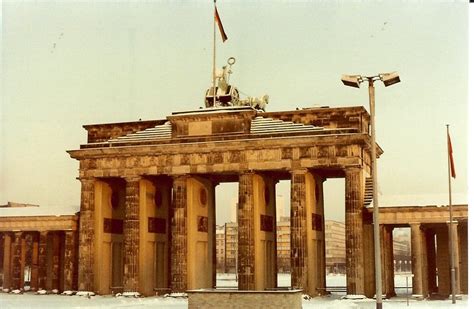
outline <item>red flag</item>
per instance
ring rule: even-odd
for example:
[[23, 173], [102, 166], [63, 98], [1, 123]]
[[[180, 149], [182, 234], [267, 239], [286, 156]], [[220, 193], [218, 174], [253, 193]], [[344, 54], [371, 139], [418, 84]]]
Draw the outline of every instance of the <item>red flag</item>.
[[217, 7], [215, 7], [215, 21], [217, 24], [219, 28], [220, 32], [223, 42], [225, 42], [228, 38], [224, 30], [221, 20], [219, 16], [219, 14], [217, 10]]
[[449, 133], [448, 134], [448, 147], [449, 159], [450, 165], [451, 177], [455, 178], [456, 176], [454, 164], [453, 158], [453, 154], [451, 141]]

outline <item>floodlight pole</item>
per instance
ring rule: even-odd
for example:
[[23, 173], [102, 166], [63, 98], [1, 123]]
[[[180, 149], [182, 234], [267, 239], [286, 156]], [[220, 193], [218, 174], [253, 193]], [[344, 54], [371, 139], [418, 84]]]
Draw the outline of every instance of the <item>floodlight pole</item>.
[[361, 83], [365, 81], [369, 83], [370, 124], [371, 130], [371, 173], [373, 185], [373, 212], [374, 234], [374, 248], [375, 270], [376, 296], [376, 309], [382, 309], [382, 282], [381, 273], [380, 234], [379, 219], [378, 196], [377, 167], [377, 149], [375, 123], [375, 98], [374, 81], [379, 80], [383, 82], [386, 87], [401, 81], [397, 72], [393, 72], [391, 73], [383, 73], [373, 76], [349, 75], [343, 75], [341, 81], [347, 86], [359, 88]]
[[382, 286], [381, 269], [380, 236], [379, 219], [378, 196], [377, 169], [377, 151], [375, 121], [375, 94], [374, 83], [375, 77], [368, 77], [369, 89], [370, 116], [371, 134], [371, 158], [372, 164], [371, 168], [373, 184], [373, 212], [374, 234], [374, 246], [375, 268], [376, 292], [376, 309], [382, 309]]

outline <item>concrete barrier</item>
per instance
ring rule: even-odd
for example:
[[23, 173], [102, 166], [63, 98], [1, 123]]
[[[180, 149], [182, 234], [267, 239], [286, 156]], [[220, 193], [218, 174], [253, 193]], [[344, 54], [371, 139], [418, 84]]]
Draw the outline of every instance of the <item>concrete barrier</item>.
[[187, 291], [188, 297], [188, 308], [192, 309], [197, 308], [201, 309], [222, 308], [253, 308], [275, 308], [282, 309], [287, 308], [289, 309], [302, 308], [302, 290], [288, 290], [266, 291], [225, 290], [205, 289], [201, 289], [197, 290], [191, 290]]

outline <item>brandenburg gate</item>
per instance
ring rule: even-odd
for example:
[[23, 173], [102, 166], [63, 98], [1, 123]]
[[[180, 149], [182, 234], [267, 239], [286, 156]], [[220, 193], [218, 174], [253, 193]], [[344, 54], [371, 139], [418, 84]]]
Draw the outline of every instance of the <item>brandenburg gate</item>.
[[81, 183], [81, 200], [79, 226], [79, 253], [78, 288], [105, 294], [121, 291], [151, 295], [168, 289], [174, 291], [216, 287], [215, 186], [222, 182], [238, 182], [238, 288], [242, 290], [263, 290], [277, 287], [275, 185], [280, 180], [291, 180], [291, 287], [302, 289], [310, 295], [326, 294], [323, 183], [328, 178], [345, 178], [347, 294], [374, 295], [373, 246], [373, 226], [366, 207], [371, 201], [369, 115], [363, 107], [334, 108], [315, 108], [278, 112], [262, 112], [248, 106], [230, 106], [175, 113], [163, 120], [91, 125], [84, 126], [88, 133], [87, 143], [76, 150], [67, 151], [71, 157], [79, 161], [79, 179]]

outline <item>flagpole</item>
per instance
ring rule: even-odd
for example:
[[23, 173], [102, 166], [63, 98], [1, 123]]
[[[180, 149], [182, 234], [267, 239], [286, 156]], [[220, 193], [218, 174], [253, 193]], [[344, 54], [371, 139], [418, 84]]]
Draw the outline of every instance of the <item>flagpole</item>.
[[452, 204], [451, 181], [452, 174], [451, 165], [452, 156], [451, 151], [452, 153], [452, 147], [450, 143], [449, 124], [446, 125], [447, 131], [447, 137], [448, 159], [448, 177], [449, 199], [449, 240], [450, 260], [451, 286], [452, 304], [456, 304], [455, 286], [456, 288], [455, 277], [454, 257], [453, 238], [452, 240], [453, 234], [453, 227]]
[[212, 74], [213, 88], [213, 107], [217, 106], [216, 105], [216, 78], [215, 74], [216, 68], [216, 19], [216, 0], [214, 0], [213, 25], [213, 70]]

